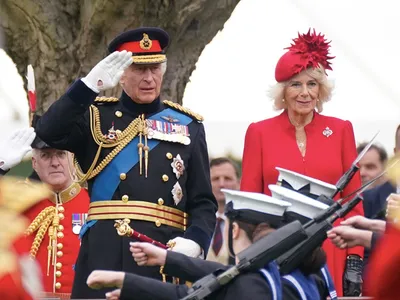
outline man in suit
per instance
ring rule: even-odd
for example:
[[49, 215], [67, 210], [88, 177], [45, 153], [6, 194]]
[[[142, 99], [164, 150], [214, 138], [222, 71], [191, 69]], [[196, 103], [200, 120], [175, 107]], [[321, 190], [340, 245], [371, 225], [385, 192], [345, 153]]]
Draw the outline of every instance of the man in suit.
[[[384, 219], [385, 217], [386, 200], [391, 193], [395, 193], [397, 192], [396, 188], [390, 181], [386, 181], [380, 185], [373, 188], [364, 192], [364, 202], [363, 200], [364, 208], [364, 213], [365, 217], [369, 218], [373, 218]], [[400, 149], [400, 125], [396, 128], [395, 139], [395, 143], [394, 154], [399, 153]]]
[[[374, 178], [378, 175], [384, 170], [387, 160], [388, 156], [386, 150], [382, 147], [377, 144], [372, 144], [368, 151], [364, 155], [359, 162], [360, 169], [360, 173], [362, 184], [365, 184]], [[372, 188], [382, 184], [386, 181], [386, 177], [382, 177], [377, 180], [368, 187]], [[367, 145], [367, 143], [360, 143], [357, 148], [357, 153], [361, 153]]]
[[223, 239], [228, 235], [224, 234], [227, 229], [225, 225], [226, 219], [224, 214], [225, 206], [225, 194], [220, 190], [224, 188], [234, 190], [239, 190], [240, 184], [240, 179], [239, 168], [235, 162], [228, 158], [224, 157], [220, 157], [210, 160], [210, 171], [212, 190], [218, 204], [218, 210], [216, 214], [217, 222], [208, 253], [207, 260], [221, 263], [226, 265], [229, 264], [234, 264], [234, 259], [229, 254], [227, 239]]

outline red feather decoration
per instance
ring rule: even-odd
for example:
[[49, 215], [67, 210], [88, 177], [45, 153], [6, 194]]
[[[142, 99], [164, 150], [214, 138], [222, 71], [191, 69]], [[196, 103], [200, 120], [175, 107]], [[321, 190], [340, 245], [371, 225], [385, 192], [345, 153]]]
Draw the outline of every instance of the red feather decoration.
[[301, 34], [299, 33], [297, 38], [293, 39], [293, 42], [290, 47], [284, 48], [301, 55], [301, 59], [302, 63], [295, 66], [293, 72], [298, 73], [307, 68], [318, 68], [319, 64], [328, 70], [332, 70], [331, 64], [328, 60], [335, 58], [334, 56], [329, 56], [330, 41], [328, 42], [322, 33], [316, 34], [315, 28], [312, 33], [310, 28], [307, 34]]

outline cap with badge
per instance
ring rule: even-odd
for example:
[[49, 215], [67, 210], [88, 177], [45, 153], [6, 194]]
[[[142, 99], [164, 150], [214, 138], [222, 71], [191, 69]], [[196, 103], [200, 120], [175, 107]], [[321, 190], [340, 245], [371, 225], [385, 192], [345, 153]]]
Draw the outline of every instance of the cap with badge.
[[220, 189], [225, 194], [226, 202], [225, 214], [229, 219], [241, 221], [253, 224], [259, 224], [264, 222], [268, 223], [271, 227], [276, 228], [281, 227], [285, 211], [291, 204], [288, 202], [274, 198], [264, 194], [258, 193], [238, 191], [236, 190]]
[[[296, 191], [306, 196], [311, 198], [316, 199], [321, 195], [328, 197], [334, 194], [337, 189], [335, 185], [330, 184], [317, 179], [300, 174], [289, 170], [278, 167], [275, 168], [279, 171], [279, 173], [277, 185]], [[326, 204], [330, 205], [334, 202]]]
[[291, 204], [286, 210], [285, 214], [286, 222], [290, 222], [295, 220], [299, 220], [303, 224], [315, 217], [319, 212], [328, 208], [328, 205], [319, 201], [306, 196], [302, 194], [284, 187], [277, 185], [268, 185], [269, 188], [274, 198], [283, 200]]
[[159, 28], [153, 27], [141, 27], [136, 29], [127, 31], [119, 35], [109, 44], [108, 49], [110, 53], [117, 51], [122, 51], [124, 50], [132, 52], [132, 59], [134, 64], [151, 64], [162, 63], [167, 60], [165, 50], [169, 44], [170, 39], [168, 33]]
[[[50, 146], [46, 143], [37, 135], [36, 136], [31, 145], [32, 148], [35, 149], [46, 149], [53, 148]], [[41, 117], [35, 114], [34, 113], [31, 123], [33, 128], [35, 128], [37, 122], [40, 118]]]

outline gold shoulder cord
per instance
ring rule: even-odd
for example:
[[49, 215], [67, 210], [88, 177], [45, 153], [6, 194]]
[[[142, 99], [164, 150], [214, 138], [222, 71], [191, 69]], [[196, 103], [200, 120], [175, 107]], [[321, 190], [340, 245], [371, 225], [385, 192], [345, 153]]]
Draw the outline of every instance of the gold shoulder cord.
[[[132, 139], [134, 139], [139, 132], [139, 126], [141, 122], [140, 118], [136, 118], [130, 123], [126, 129], [121, 132], [117, 132], [117, 137], [116, 141], [108, 140], [102, 132], [100, 125], [100, 114], [98, 108], [91, 104], [89, 111], [90, 111], [90, 123], [91, 133], [94, 140], [98, 146], [99, 146], [94, 159], [86, 174], [82, 171], [75, 157], [74, 160], [74, 164], [76, 168], [77, 174], [79, 181], [77, 182], [82, 183], [93, 178], [99, 174], [111, 161]], [[95, 169], [95, 167], [99, 159], [102, 148], [111, 148], [115, 147], [100, 163]]]
[[169, 100], [164, 100], [163, 103], [168, 106], [169, 106], [174, 109], [180, 111], [193, 118], [200, 122], [204, 121], [204, 119], [201, 115], [194, 112], [189, 109], [182, 106]]

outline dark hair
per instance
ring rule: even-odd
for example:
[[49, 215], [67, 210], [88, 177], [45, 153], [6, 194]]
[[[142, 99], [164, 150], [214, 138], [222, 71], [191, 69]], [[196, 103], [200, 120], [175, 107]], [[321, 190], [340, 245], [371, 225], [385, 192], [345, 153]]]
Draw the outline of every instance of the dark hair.
[[320, 269], [325, 265], [326, 261], [326, 253], [320, 246], [312, 251], [302, 263], [299, 267], [299, 269], [303, 274], [307, 276], [311, 274], [319, 272]]
[[272, 228], [268, 223], [262, 223], [255, 225], [256, 224], [251, 224], [241, 221], [233, 220], [230, 222], [235, 222], [238, 224], [239, 228], [243, 230], [246, 234], [247, 236], [253, 243], [257, 241], [271, 232]]
[[[378, 152], [379, 156], [379, 159], [382, 164], [385, 164], [388, 158], [388, 155], [385, 149], [382, 147], [376, 144], [372, 144], [369, 150], [374, 149]], [[364, 143], [359, 144], [357, 148], [357, 152], [358, 154], [364, 150], [368, 143], [364, 142]]]
[[210, 169], [214, 166], [223, 165], [221, 164], [227, 163], [232, 165], [235, 171], [237, 178], [240, 178], [240, 170], [238, 164], [232, 160], [226, 157], [217, 157], [219, 158], [215, 158], [210, 161]]

